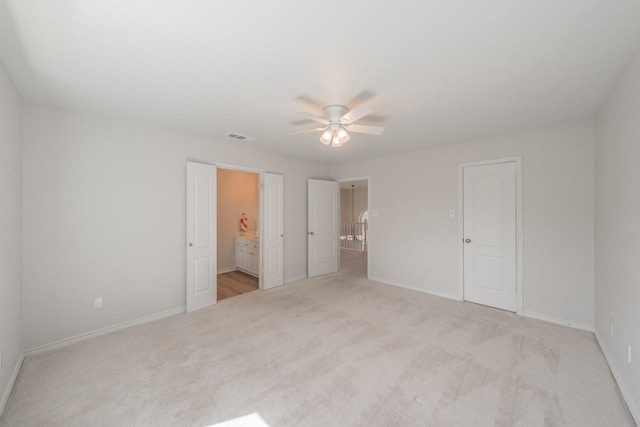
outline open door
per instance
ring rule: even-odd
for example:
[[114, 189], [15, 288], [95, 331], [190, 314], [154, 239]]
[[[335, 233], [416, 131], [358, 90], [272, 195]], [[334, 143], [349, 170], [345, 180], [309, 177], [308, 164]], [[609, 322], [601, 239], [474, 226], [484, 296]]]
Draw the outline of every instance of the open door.
[[283, 235], [283, 228], [284, 224], [283, 217], [283, 176], [278, 174], [264, 173], [264, 189], [263, 193], [264, 201], [264, 228], [262, 236], [263, 246], [263, 269], [262, 284], [263, 289], [268, 289], [284, 284]]
[[189, 312], [215, 304], [217, 300], [217, 266], [216, 251], [217, 247], [216, 234], [216, 197], [217, 189], [216, 185], [217, 171], [214, 165], [187, 162], [186, 215], [187, 237], [186, 272], [187, 277], [186, 296], [186, 311]]
[[313, 277], [325, 274], [337, 272], [339, 268], [339, 192], [339, 184], [333, 181], [315, 180], [309, 178], [308, 183], [308, 277]]

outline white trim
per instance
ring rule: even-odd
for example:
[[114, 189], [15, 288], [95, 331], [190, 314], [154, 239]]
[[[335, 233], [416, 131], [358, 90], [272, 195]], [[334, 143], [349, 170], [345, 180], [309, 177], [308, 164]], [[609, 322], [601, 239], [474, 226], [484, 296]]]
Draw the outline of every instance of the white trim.
[[301, 275], [288, 279], [286, 279], [283, 284], [287, 284], [295, 282], [302, 280], [307, 279], [307, 276], [305, 275]]
[[120, 323], [93, 331], [81, 334], [30, 349], [24, 352], [24, 356], [27, 357], [31, 356], [79, 342], [107, 334], [130, 327], [147, 323], [175, 315], [184, 313], [186, 308], [184, 305], [176, 308], [153, 314], [133, 320]]
[[589, 332], [594, 333], [594, 326], [577, 322], [570, 321], [566, 320], [530, 312], [526, 311], [521, 314], [522, 316], [551, 323], [569, 327]]
[[238, 268], [234, 266], [235, 267], [231, 267], [219, 268], [218, 266], [217, 273], [218, 274], [222, 274], [231, 272], [239, 270]]
[[[258, 290], [264, 290], [263, 275], [263, 264], [264, 266], [263, 258], [265, 254], [265, 242], [263, 238], [263, 231], [265, 222], [264, 217], [266, 211], [264, 205], [265, 202], [264, 197], [264, 184], [265, 170], [258, 173], [259, 180], [258, 197], [258, 213], [257, 213], [259, 221], [258, 230], [259, 243], [258, 244], [259, 251], [258, 258]], [[284, 193], [283, 195], [283, 216], [284, 214]], [[283, 259], [284, 257], [284, 248], [283, 250]], [[284, 259], [283, 262], [283, 270], [284, 268]], [[216, 223], [217, 221], [217, 215], [216, 217]], [[283, 244], [284, 246], [284, 239]]]
[[[522, 316], [554, 324], [570, 327], [576, 329], [594, 333], [594, 326], [565, 320], [529, 312], [522, 312]], [[379, 278], [373, 277], [368, 279], [374, 281], [387, 285], [395, 286], [428, 294], [456, 301], [461, 301], [455, 296], [436, 292], [415, 287], [408, 285]], [[462, 301], [466, 303], [474, 304], [470, 302]], [[492, 309], [492, 308], [487, 306], [487, 308]]]
[[594, 332], [596, 340], [606, 360], [614, 378], [629, 410], [636, 424], [640, 426], [640, 410], [635, 404], [633, 397], [627, 388], [613, 361], [613, 359], [609, 353], [603, 345], [598, 332]]
[[[528, 312], [524, 312], [520, 315], [549, 323], [570, 327], [576, 329], [594, 333], [594, 327], [590, 325], [558, 319], [551, 317]], [[456, 296], [445, 294], [423, 289], [400, 283], [390, 281], [375, 277], [368, 279], [386, 285], [395, 286], [424, 293], [451, 300], [460, 301]], [[469, 304], [474, 304], [470, 302], [462, 301]], [[487, 306], [488, 310], [493, 308]]]
[[13, 389], [15, 382], [21, 369], [24, 358], [24, 354], [25, 353], [21, 354], [16, 363], [13, 371], [9, 381], [0, 401], [0, 418], [4, 411], [7, 402]]
[[458, 165], [458, 207], [457, 205], [458, 213], [458, 242], [457, 240], [458, 248], [458, 300], [463, 301], [464, 299], [464, 247], [463, 242], [464, 237], [463, 233], [464, 229], [464, 217], [463, 213], [464, 199], [463, 191], [464, 187], [464, 178], [462, 165]]
[[523, 199], [522, 156], [509, 157], [463, 163], [458, 165], [458, 272], [458, 300], [464, 301], [464, 264], [463, 225], [464, 216], [463, 207], [463, 171], [465, 167], [469, 167], [503, 163], [515, 162], [516, 166], [516, 294], [516, 314], [523, 315], [524, 309], [524, 280], [523, 267], [524, 263], [523, 244]]
[[[371, 250], [370, 252], [371, 246], [371, 225], [370, 216], [368, 216], [367, 227], [366, 234], [367, 232], [367, 249], [366, 253], [367, 259], [367, 274], [366, 278], [369, 279], [370, 275], [370, 269], [371, 263], [370, 256]], [[367, 176], [367, 212], [370, 212], [371, 190], [372, 186], [371, 185], [371, 181]]]
[[453, 295], [449, 295], [432, 291], [419, 288], [415, 287], [405, 284], [397, 282], [388, 281], [388, 280], [375, 277], [371, 277], [373, 278], [367, 279], [373, 281], [386, 285], [394, 286], [427, 294], [447, 299], [452, 300], [458, 301], [457, 297]]
[[265, 169], [248, 166], [233, 164], [225, 163], [214, 161], [210, 162], [217, 167], [223, 169], [240, 171], [254, 173], [261, 174], [267, 171]]
[[338, 182], [345, 182], [364, 181], [368, 181], [370, 177], [366, 176], [360, 176], [358, 177], [352, 177], [342, 178], [335, 180]]

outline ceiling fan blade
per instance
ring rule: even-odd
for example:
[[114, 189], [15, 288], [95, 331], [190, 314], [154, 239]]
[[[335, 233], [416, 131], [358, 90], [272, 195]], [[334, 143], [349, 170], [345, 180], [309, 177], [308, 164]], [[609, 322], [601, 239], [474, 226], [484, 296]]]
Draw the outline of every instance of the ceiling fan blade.
[[330, 122], [324, 118], [319, 116], [317, 116], [311, 113], [305, 112], [297, 112], [296, 114], [325, 125], [328, 125]]
[[292, 135], [298, 135], [316, 132], [324, 131], [327, 128], [325, 127], [319, 127], [317, 128], [309, 129], [301, 131], [291, 134]]
[[349, 125], [345, 126], [348, 131], [352, 132], [369, 134], [376, 135], [380, 135], [384, 132], [385, 128], [377, 126], [359, 125]]
[[297, 100], [302, 103], [306, 104], [316, 110], [320, 111], [325, 107], [321, 103], [314, 99], [308, 96], [304, 95], [297, 96]]
[[354, 122], [368, 115], [372, 114], [375, 111], [366, 105], [361, 104], [341, 117], [340, 120], [342, 123], [349, 124]]
[[368, 101], [376, 96], [376, 94], [370, 91], [366, 90], [364, 90], [355, 96], [344, 104], [346, 106], [350, 109], [355, 108], [355, 106], [362, 104]]

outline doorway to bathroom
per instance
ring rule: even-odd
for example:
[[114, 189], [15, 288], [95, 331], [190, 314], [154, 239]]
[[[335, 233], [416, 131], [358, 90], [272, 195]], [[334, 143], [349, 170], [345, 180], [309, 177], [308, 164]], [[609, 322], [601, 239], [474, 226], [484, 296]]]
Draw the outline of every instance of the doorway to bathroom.
[[[186, 169], [186, 311], [191, 312], [217, 303], [218, 273], [224, 273], [225, 267], [249, 273], [257, 271], [258, 289], [265, 290], [284, 284], [284, 223], [283, 219], [284, 205], [284, 175], [250, 167], [216, 163], [201, 163], [187, 161]], [[225, 234], [231, 229], [231, 235], [242, 233], [238, 237], [250, 241], [248, 250], [238, 251], [243, 254], [242, 260], [238, 259], [238, 268], [233, 257], [234, 265], [222, 263], [218, 272], [218, 186], [217, 169], [225, 169], [252, 173], [258, 176], [258, 188], [255, 229], [252, 225], [248, 213], [240, 211], [240, 216], [229, 225], [221, 225], [220, 230]], [[239, 245], [234, 235], [234, 255]], [[226, 200], [222, 197], [221, 204], [226, 204]], [[241, 186], [238, 191], [243, 192], [245, 187]]]
[[260, 223], [260, 174], [239, 170], [217, 168], [217, 301], [254, 291], [259, 289], [260, 257], [259, 227]]

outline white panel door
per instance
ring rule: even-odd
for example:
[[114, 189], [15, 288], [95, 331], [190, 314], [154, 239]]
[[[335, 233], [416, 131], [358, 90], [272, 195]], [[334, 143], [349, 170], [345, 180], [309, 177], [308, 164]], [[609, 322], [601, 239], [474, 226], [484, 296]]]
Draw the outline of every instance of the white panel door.
[[263, 193], [265, 214], [264, 217], [264, 229], [262, 237], [263, 247], [262, 251], [263, 267], [263, 274], [262, 279], [263, 289], [267, 289], [284, 284], [283, 230], [284, 223], [283, 216], [283, 205], [284, 201], [283, 192], [283, 176], [278, 174], [264, 173], [264, 188]]
[[190, 312], [216, 303], [217, 299], [216, 220], [216, 197], [217, 193], [216, 182], [216, 167], [211, 165], [187, 162], [186, 214], [187, 230], [187, 262], [186, 311]]
[[338, 271], [339, 267], [339, 184], [333, 181], [315, 180], [309, 179], [308, 184], [308, 277], [313, 277]]
[[463, 171], [463, 258], [463, 283], [465, 300], [510, 311], [516, 311], [517, 304], [516, 293], [516, 162], [502, 163], [465, 167]]

